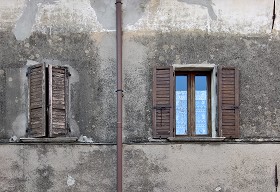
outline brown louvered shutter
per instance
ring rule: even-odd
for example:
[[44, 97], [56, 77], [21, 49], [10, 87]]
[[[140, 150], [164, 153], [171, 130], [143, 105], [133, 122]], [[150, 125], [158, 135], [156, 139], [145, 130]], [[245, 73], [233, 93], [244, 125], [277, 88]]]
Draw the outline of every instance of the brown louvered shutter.
[[46, 89], [45, 71], [46, 72], [44, 64], [38, 64], [31, 67], [30, 66], [28, 70], [29, 86], [29, 129], [28, 127], [29, 136], [34, 137], [41, 137], [46, 136], [46, 91], [45, 93]]
[[156, 138], [165, 138], [173, 136], [173, 109], [173, 89], [174, 85], [173, 68], [171, 67], [156, 67], [158, 68], [154, 68], [153, 77], [153, 137]]
[[66, 135], [68, 131], [67, 124], [67, 108], [68, 86], [68, 72], [66, 67], [57, 66], [53, 66], [49, 65], [48, 69], [49, 73], [48, 80], [49, 78], [49, 110], [48, 114], [49, 136], [52, 137], [63, 135]]
[[239, 138], [240, 136], [239, 125], [239, 70], [235, 68], [231, 67], [219, 67], [218, 75], [219, 87], [219, 123], [220, 136], [226, 137], [229, 138]]

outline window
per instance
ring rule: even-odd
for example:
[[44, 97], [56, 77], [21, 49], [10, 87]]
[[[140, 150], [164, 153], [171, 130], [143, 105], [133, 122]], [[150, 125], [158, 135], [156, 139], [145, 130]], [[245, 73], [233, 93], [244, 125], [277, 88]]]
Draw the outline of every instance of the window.
[[153, 138], [183, 137], [214, 137], [218, 136], [222, 137], [235, 138], [239, 137], [239, 81], [238, 70], [234, 68], [224, 67], [220, 67], [217, 74], [216, 67], [212, 65], [205, 66], [201, 65], [187, 65], [173, 69], [173, 67], [155, 67], [153, 77]]
[[68, 133], [69, 128], [67, 123], [68, 99], [68, 78], [70, 75], [66, 67], [41, 64], [37, 64], [28, 68], [27, 74], [29, 86], [29, 104], [28, 127], [27, 132], [29, 137], [55, 137], [65, 135]]
[[181, 136], [185, 135], [190, 136], [211, 136], [211, 86], [210, 82], [211, 78], [211, 72], [179, 72], [175, 72], [175, 136]]

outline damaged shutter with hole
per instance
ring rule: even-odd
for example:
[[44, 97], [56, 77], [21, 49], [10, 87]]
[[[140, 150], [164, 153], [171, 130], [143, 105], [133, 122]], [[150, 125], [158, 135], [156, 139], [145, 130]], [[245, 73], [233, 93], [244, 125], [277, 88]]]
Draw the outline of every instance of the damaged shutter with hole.
[[66, 67], [54, 66], [49, 65], [48, 72], [49, 70], [49, 105], [48, 118], [49, 132], [49, 136], [52, 137], [63, 135], [66, 135], [68, 131], [67, 122], [67, 112], [68, 84], [68, 71]]
[[156, 138], [167, 138], [173, 136], [173, 88], [174, 84], [173, 73], [173, 68], [171, 67], [156, 67], [158, 68], [154, 68], [153, 77], [153, 137]]
[[46, 112], [45, 114], [46, 108], [46, 96], [45, 89], [46, 85], [45, 74], [45, 65], [43, 64], [38, 64], [31, 67], [30, 66], [28, 70], [29, 92], [29, 129], [28, 127], [29, 136], [36, 137], [42, 137], [46, 136]]
[[226, 137], [229, 138], [239, 138], [240, 136], [239, 123], [239, 70], [235, 68], [231, 67], [219, 67], [219, 74], [218, 78], [219, 82], [219, 98], [218, 96], [219, 102], [219, 126], [220, 136]]

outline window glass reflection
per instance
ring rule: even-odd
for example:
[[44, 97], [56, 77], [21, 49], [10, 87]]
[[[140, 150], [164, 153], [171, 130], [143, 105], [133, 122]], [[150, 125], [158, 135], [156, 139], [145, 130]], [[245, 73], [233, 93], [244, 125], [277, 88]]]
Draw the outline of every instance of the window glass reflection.
[[208, 106], [208, 102], [207, 97], [208, 99], [207, 92], [207, 77], [205, 76], [195, 76], [195, 133], [198, 135], [204, 135], [208, 134], [208, 114], [207, 110]]
[[187, 91], [187, 76], [176, 76], [176, 89], [175, 93], [176, 101], [176, 135], [187, 135], [188, 129], [188, 109], [187, 102], [188, 104]]

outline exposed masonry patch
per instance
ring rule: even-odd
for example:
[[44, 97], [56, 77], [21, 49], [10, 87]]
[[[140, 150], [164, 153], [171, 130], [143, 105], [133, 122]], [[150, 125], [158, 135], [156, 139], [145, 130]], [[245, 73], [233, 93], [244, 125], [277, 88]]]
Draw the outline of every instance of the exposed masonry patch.
[[51, 4], [55, 3], [55, 0], [35, 0], [29, 1], [31, 0], [26, 0], [26, 5], [20, 18], [19, 19], [16, 23], [15, 27], [13, 30], [14, 36], [15, 34], [16, 39], [22, 41], [30, 37], [32, 30], [32, 28], [35, 23], [35, 21], [39, 6], [41, 6], [41, 4]]
[[213, 5], [212, 0], [177, 0], [180, 2], [184, 2], [189, 4], [200, 5], [207, 8], [208, 9], [208, 13], [211, 19], [213, 20], [217, 20], [217, 16], [214, 11], [213, 9]]

